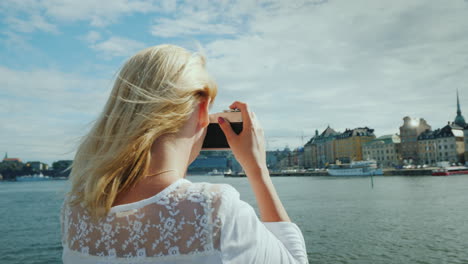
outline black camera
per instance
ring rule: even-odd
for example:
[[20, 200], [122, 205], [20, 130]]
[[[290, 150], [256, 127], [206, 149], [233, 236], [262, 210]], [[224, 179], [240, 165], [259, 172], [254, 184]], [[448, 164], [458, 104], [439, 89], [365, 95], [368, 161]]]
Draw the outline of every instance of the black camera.
[[234, 132], [238, 134], [242, 131], [243, 127], [242, 117], [240, 109], [229, 109], [222, 112], [209, 115], [210, 122], [208, 126], [201, 150], [230, 150], [229, 145], [223, 131], [218, 123], [218, 117], [220, 116], [229, 122]]

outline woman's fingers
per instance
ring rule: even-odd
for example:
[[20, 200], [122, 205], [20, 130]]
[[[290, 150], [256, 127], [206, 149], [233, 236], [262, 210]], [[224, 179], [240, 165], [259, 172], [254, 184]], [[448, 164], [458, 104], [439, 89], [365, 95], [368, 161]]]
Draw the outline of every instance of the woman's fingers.
[[239, 101], [234, 101], [230, 106], [231, 109], [235, 109], [236, 108], [240, 109], [242, 116], [243, 127], [251, 127], [252, 125], [251, 114], [249, 110], [249, 108], [247, 104]]
[[232, 138], [236, 136], [236, 135], [231, 126], [229, 121], [221, 117], [218, 118], [218, 123], [220, 126], [225, 135], [226, 138], [229, 144], [231, 144], [231, 142]]

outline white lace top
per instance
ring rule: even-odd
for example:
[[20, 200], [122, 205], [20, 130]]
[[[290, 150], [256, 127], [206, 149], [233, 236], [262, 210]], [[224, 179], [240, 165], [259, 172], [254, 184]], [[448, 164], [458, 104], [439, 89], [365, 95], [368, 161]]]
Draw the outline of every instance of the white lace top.
[[62, 240], [63, 250], [62, 259], [64, 263], [207, 263], [308, 263], [304, 239], [300, 230], [296, 224], [289, 222], [261, 222], [250, 205], [239, 199], [239, 193], [229, 184], [193, 183], [186, 179], [179, 179], [157, 194], [149, 198], [132, 203], [112, 207], [106, 218], [94, 223], [81, 205], [70, 208], [65, 200], [62, 206], [61, 213]]

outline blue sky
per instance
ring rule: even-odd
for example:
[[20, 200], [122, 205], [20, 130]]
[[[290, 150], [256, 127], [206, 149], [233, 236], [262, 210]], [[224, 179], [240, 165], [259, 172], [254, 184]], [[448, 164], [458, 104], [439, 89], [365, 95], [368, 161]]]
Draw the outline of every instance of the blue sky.
[[463, 113], [468, 112], [468, 2], [463, 0], [443, 1], [344, 1], [159, 1], [27, 0], [23, 1], [1, 0], [0, 8], [0, 153], [8, 152], [10, 157], [18, 157], [25, 161], [40, 160], [50, 164], [56, 160], [73, 158], [79, 137], [85, 134], [107, 100], [116, 72], [127, 58], [144, 47], [167, 43], [177, 44], [195, 52], [199, 41], [207, 56], [207, 68], [219, 84], [219, 93], [211, 112], [223, 111], [235, 100], [248, 101], [264, 129], [268, 149], [295, 148], [306, 142], [317, 128], [320, 132], [328, 125], [339, 131], [360, 126], [373, 127], [377, 136], [398, 132], [403, 116], [424, 117], [435, 130], [455, 118], [455, 92], [459, 88]]

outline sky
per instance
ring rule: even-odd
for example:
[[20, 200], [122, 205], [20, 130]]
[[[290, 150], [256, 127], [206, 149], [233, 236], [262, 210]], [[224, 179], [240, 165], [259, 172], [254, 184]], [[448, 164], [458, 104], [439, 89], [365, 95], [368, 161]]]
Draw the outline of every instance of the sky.
[[248, 103], [264, 129], [267, 150], [283, 149], [286, 145], [291, 149], [303, 146], [317, 131], [322, 132], [328, 125], [339, 132], [352, 128], [367, 126], [374, 129], [376, 136], [398, 133], [404, 117], [423, 118], [435, 129], [443, 126], [456, 117], [456, 90], [459, 90], [463, 115], [468, 115], [468, 0], [437, 1], [423, 0], [365, 1], [361, 0], [265, 1], [192, 1], [118, 0], [106, 1], [84, 0], [1, 0], [0, 5], [0, 153], [27, 161], [37, 160], [50, 164], [56, 160], [73, 159], [79, 138], [87, 132], [107, 101], [117, 71], [128, 58], [145, 47], [168, 43], [178, 45], [195, 52], [200, 44], [207, 57], [207, 69], [217, 82], [219, 89], [211, 113], [220, 112], [236, 100]]

